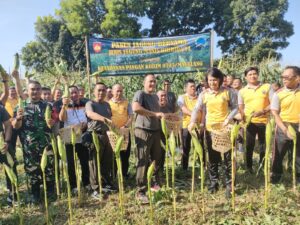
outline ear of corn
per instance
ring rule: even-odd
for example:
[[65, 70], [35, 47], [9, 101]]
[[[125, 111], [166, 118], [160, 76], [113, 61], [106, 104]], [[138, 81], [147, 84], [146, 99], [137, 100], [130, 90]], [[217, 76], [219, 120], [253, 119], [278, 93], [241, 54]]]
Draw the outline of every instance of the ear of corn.
[[124, 136], [122, 135], [120, 136], [119, 136], [116, 143], [115, 150], [116, 157], [120, 157], [120, 152], [122, 144], [124, 140]]
[[150, 205], [151, 220], [153, 221], [153, 205], [152, 200], [151, 185], [151, 179], [154, 172], [155, 166], [155, 162], [151, 162], [153, 163], [149, 166], [147, 173], [148, 190], [148, 193]]
[[59, 179], [58, 174], [58, 158], [57, 154], [58, 154], [57, 146], [55, 137], [53, 133], [51, 133], [51, 143], [54, 154], [55, 174], [55, 178], [57, 194], [59, 197], [60, 195]]
[[101, 151], [100, 150], [100, 145], [98, 136], [94, 130], [92, 133], [93, 142], [95, 146], [97, 152]]
[[176, 141], [175, 136], [173, 131], [170, 136], [169, 141], [170, 151], [172, 155], [175, 155], [176, 149]]
[[230, 134], [231, 139], [231, 143], [234, 143], [236, 138], [237, 138], [240, 126], [239, 125], [235, 123], [231, 131], [231, 136]]
[[6, 155], [7, 161], [11, 168], [14, 166], [14, 161], [12, 157], [8, 151], [7, 150]]
[[67, 82], [64, 86], [64, 93], [62, 97], [63, 98], [69, 98], [70, 94], [68, 85]]
[[72, 128], [71, 131], [71, 142], [74, 147], [76, 144], [76, 138], [77, 140], [76, 135], [74, 128]]
[[14, 172], [10, 167], [5, 164], [4, 163], [5, 170], [12, 184], [13, 183], [16, 187], [17, 185], [17, 178]]
[[166, 119], [163, 117], [161, 120], [161, 126], [163, 133], [165, 136], [166, 138], [167, 136], [167, 132]]
[[45, 170], [45, 169], [47, 165], [47, 148], [46, 146], [43, 152], [43, 153], [41, 160], [41, 164], [40, 162], [41, 169], [44, 174]]
[[51, 110], [49, 105], [47, 105], [45, 112], [45, 119], [48, 127], [51, 128], [51, 126], [49, 122], [51, 119]]
[[294, 141], [296, 138], [296, 132], [294, 128], [290, 125], [288, 127], [288, 131], [291, 135], [293, 138]]
[[1, 75], [7, 74], [5, 70], [0, 63], [0, 71]]
[[66, 153], [65, 145], [63, 141], [59, 135], [57, 137], [58, 151], [62, 161], [66, 163], [67, 162]]
[[272, 133], [274, 133], [275, 129], [275, 124], [276, 126], [275, 121], [274, 117], [273, 116], [270, 120], [271, 127], [272, 129]]
[[13, 69], [17, 71], [19, 70], [20, 62], [19, 55], [17, 52], [14, 56], [14, 62]]
[[2, 132], [0, 132], [0, 150], [2, 150], [5, 146], [5, 142], [4, 137]]

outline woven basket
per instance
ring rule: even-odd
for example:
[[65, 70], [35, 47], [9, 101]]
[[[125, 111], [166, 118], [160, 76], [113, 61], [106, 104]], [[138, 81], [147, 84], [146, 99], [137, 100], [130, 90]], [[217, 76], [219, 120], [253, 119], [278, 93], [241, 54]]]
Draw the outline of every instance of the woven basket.
[[173, 130], [174, 134], [175, 134], [179, 133], [181, 128], [182, 123], [182, 119], [178, 114], [172, 113], [167, 113], [163, 114], [165, 115], [166, 124], [169, 135]]
[[212, 144], [212, 149], [216, 151], [222, 153], [228, 152], [231, 148], [231, 141], [230, 134], [232, 127], [232, 125], [230, 124], [225, 127], [222, 126], [222, 123], [216, 123], [211, 126], [212, 128], [211, 134]]
[[[123, 128], [118, 131], [119, 133], [120, 134], [124, 136], [124, 140], [121, 147], [121, 151], [126, 151], [127, 149], [128, 144], [130, 136], [129, 138], [129, 128]], [[115, 133], [111, 131], [107, 131], [107, 136], [108, 134], [109, 141], [114, 152], [116, 144], [118, 137]]]

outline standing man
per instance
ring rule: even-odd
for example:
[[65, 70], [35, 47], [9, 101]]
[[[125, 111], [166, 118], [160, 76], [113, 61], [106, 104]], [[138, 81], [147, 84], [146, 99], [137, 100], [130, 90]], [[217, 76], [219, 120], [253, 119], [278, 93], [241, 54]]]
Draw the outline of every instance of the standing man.
[[[63, 128], [70, 128], [70, 132], [72, 126], [80, 126], [82, 132], [86, 131], [87, 125], [87, 118], [85, 112], [85, 103], [79, 99], [78, 90], [77, 86], [69, 86], [70, 98], [62, 98], [62, 107], [59, 114], [59, 119], [63, 124]], [[88, 187], [89, 183], [89, 178], [88, 155], [88, 151], [85, 146], [82, 145], [81, 140], [77, 140], [75, 147], [81, 165], [82, 175], [81, 179], [84, 187]], [[76, 182], [76, 174], [74, 160], [73, 146], [70, 142], [66, 144], [66, 149], [68, 165], [68, 170], [70, 183], [72, 191], [75, 195], [78, 192]]]
[[[105, 121], [110, 122], [112, 115], [110, 106], [108, 102], [106, 102], [106, 92], [107, 88], [104, 83], [99, 82], [95, 84], [94, 93], [94, 100], [87, 102], [86, 107], [86, 114], [88, 118], [88, 131], [90, 132], [95, 131], [98, 135], [100, 146], [100, 152], [102, 183], [102, 187], [103, 192], [108, 192], [115, 191], [112, 183], [113, 177], [112, 165], [113, 161], [113, 152], [106, 132], [110, 129], [108, 127], [105, 123]], [[97, 162], [97, 152], [93, 144], [89, 146], [89, 165], [90, 181], [91, 187], [93, 191], [92, 196], [94, 198], [99, 199], [98, 187]]]
[[79, 95], [79, 99], [85, 103], [86, 103], [90, 100], [87, 98], [85, 98], [85, 88], [82, 86], [78, 85], [77, 88], [78, 86]]
[[[120, 84], [115, 84], [112, 88], [112, 93], [113, 97], [111, 98], [109, 102], [111, 109], [112, 114], [112, 118], [111, 119], [113, 124], [119, 128], [129, 128], [131, 125], [133, 113], [132, 110], [131, 105], [127, 100], [123, 98], [123, 86]], [[126, 151], [121, 151], [120, 153], [122, 165], [122, 172], [124, 177], [128, 177], [129, 161], [131, 147], [130, 134], [129, 135], [129, 140], [128, 145]]]
[[171, 82], [169, 80], [165, 79], [163, 85], [164, 83], [164, 91], [166, 92], [167, 96], [167, 106], [169, 110], [167, 110], [171, 113], [174, 113], [175, 112], [177, 108], [176, 101], [176, 97], [174, 93], [172, 92], [171, 91]]
[[[41, 160], [44, 149], [48, 150], [47, 151], [48, 163], [45, 171], [46, 175], [47, 190], [49, 195], [54, 194], [54, 172], [53, 168], [54, 157], [51, 145], [50, 137], [51, 129], [47, 125], [45, 118], [45, 112], [47, 105], [41, 98], [41, 86], [39, 82], [35, 81], [30, 81], [28, 85], [28, 93], [29, 97], [26, 101], [24, 108], [18, 108], [13, 121], [12, 122], [13, 127], [19, 131], [19, 135], [23, 150], [24, 164], [25, 171], [29, 179], [29, 182], [31, 186], [32, 202], [36, 203], [40, 202], [40, 186], [42, 183], [42, 173], [40, 165]], [[53, 126], [53, 121], [51, 120], [47, 122]]]
[[241, 89], [243, 84], [242, 85], [242, 80], [239, 78], [235, 78], [233, 81], [233, 82], [231, 86], [235, 91], [236, 89], [236, 93], [237, 92]]
[[[178, 104], [181, 109], [183, 115], [182, 122], [182, 141], [183, 147], [182, 162], [182, 166], [183, 170], [187, 171], [188, 167], [189, 155], [191, 144], [191, 135], [187, 129], [191, 119], [192, 112], [197, 102], [196, 88], [195, 81], [191, 79], [188, 79], [185, 83], [184, 88], [185, 86], [185, 94], [178, 97]], [[196, 123], [200, 123], [199, 117], [196, 122]]]
[[144, 80], [143, 84], [144, 86], [144, 90], [137, 91], [134, 96], [132, 103], [133, 110], [137, 115], [135, 123], [135, 139], [137, 147], [137, 171], [136, 178], [138, 191], [137, 194], [137, 199], [143, 203], [148, 203], [148, 199], [145, 194], [147, 189], [147, 172], [149, 165], [150, 167], [151, 162], [155, 162], [155, 185], [152, 187], [157, 190], [159, 189], [159, 176], [158, 172], [160, 164], [161, 158], [160, 133], [160, 120], [158, 120], [164, 116], [164, 114], [160, 112], [160, 109], [155, 92], [156, 84], [156, 77], [152, 74], [146, 74]]
[[49, 87], [42, 87], [41, 99], [46, 102], [51, 104], [52, 103], [52, 99], [51, 90]]
[[252, 167], [253, 163], [253, 153], [255, 142], [256, 135], [258, 135], [259, 147], [260, 153], [260, 157], [259, 164], [263, 163], [263, 161], [265, 154], [265, 134], [266, 124], [268, 120], [269, 113], [270, 107], [270, 103], [273, 93], [273, 91], [270, 84], [261, 84], [258, 79], [259, 75], [259, 71], [257, 67], [250, 67], [245, 70], [244, 74], [247, 82], [247, 85], [239, 91], [238, 96], [238, 100], [239, 110], [241, 114], [241, 118], [245, 121], [245, 117], [246, 118], [252, 115], [253, 116], [250, 123], [247, 128], [246, 137], [247, 142], [246, 145], [246, 165], [248, 170], [252, 175], [254, 172]]
[[300, 80], [300, 68], [295, 66], [287, 66], [284, 70], [281, 77], [284, 87], [274, 94], [272, 99], [271, 106], [271, 110], [276, 122], [277, 127], [275, 137], [275, 151], [273, 154], [273, 158], [271, 182], [275, 184], [280, 182], [282, 176], [283, 170], [282, 163], [286, 152], [293, 152], [293, 144], [292, 137], [288, 130], [288, 126], [291, 125], [295, 129], [297, 137], [296, 154], [296, 170], [297, 182], [300, 183], [300, 134], [299, 130], [300, 118], [300, 88], [299, 84]]

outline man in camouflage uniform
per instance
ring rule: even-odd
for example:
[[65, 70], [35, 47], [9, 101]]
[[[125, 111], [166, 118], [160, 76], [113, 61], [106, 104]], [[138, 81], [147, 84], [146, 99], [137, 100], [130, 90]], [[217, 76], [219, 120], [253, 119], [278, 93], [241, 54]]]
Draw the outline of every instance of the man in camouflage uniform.
[[[51, 146], [50, 135], [51, 129], [47, 125], [45, 118], [45, 112], [47, 105], [41, 98], [41, 86], [39, 82], [34, 81], [30, 81], [28, 88], [28, 93], [29, 97], [24, 104], [24, 106], [19, 106], [15, 114], [15, 118], [12, 123], [14, 128], [19, 129], [19, 135], [23, 150], [24, 162], [25, 171], [29, 179], [29, 182], [31, 186], [32, 200], [34, 204], [40, 201], [40, 186], [42, 183], [42, 172], [40, 166], [41, 159], [44, 149], [47, 148], [47, 153], [48, 159], [47, 166], [45, 171], [46, 175], [47, 189], [49, 195], [53, 194], [54, 190], [54, 172], [53, 168], [54, 162], [53, 152]], [[47, 122], [51, 125], [54, 125], [52, 120]]]

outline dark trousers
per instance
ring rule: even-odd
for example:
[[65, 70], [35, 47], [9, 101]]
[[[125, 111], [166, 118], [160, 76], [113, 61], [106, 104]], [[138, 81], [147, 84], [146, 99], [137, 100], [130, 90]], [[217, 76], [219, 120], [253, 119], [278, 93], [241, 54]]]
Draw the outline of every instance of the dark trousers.
[[[109, 142], [108, 136], [104, 133], [105, 134], [98, 134], [99, 141], [100, 145], [100, 162], [101, 176], [103, 185], [110, 184], [112, 184], [113, 176], [112, 172], [113, 155], [113, 151]], [[97, 158], [97, 154], [98, 154], [93, 144], [89, 149], [89, 162], [88, 160], [89, 168], [89, 178], [91, 186], [93, 190], [97, 190], [99, 185], [98, 186]]]
[[131, 136], [129, 132], [129, 139], [127, 148], [124, 152], [123, 149], [120, 153], [121, 160], [122, 166], [122, 170], [123, 176], [127, 176], [128, 175], [129, 165], [129, 161], [131, 149], [131, 138], [130, 138]]
[[[286, 153], [289, 152], [292, 156], [293, 148], [293, 141], [288, 138], [282, 131], [281, 129], [277, 127], [275, 137], [275, 148], [272, 155], [273, 156], [272, 163], [272, 176], [277, 176], [281, 177], [281, 176], [283, 172], [283, 160]], [[291, 124], [296, 131], [297, 135], [296, 154], [296, 171], [297, 177], [300, 177], [300, 134], [298, 130], [298, 124]]]
[[[214, 188], [218, 187], [219, 172], [219, 166], [222, 162], [222, 160], [221, 153], [214, 150], [213, 151], [212, 145], [212, 141], [210, 132], [206, 131], [206, 137], [208, 152], [208, 165], [211, 187]], [[231, 171], [232, 167], [231, 158], [231, 150], [227, 151], [229, 152], [224, 153], [224, 166], [225, 172], [224, 170], [226, 186], [232, 185], [231, 184]]]
[[189, 129], [182, 129], [181, 133], [182, 137], [183, 152], [182, 157], [181, 163], [184, 170], [187, 170], [188, 168], [189, 158], [189, 154], [191, 146], [191, 136], [188, 130]]
[[248, 127], [247, 126], [246, 141], [246, 160], [247, 168], [252, 168], [253, 164], [253, 153], [256, 139], [256, 135], [258, 135], [260, 157], [260, 159], [259, 164], [260, 162], [261, 164], [265, 155], [265, 137], [266, 125], [264, 124], [258, 124], [250, 123]]
[[[75, 146], [75, 150], [79, 159], [81, 167], [82, 173], [81, 179], [83, 184], [83, 186], [87, 186], [89, 183], [89, 175], [88, 156], [88, 150], [82, 144], [78, 143]], [[67, 144], [66, 147], [67, 158], [68, 166], [69, 179], [71, 188], [75, 188], [77, 186], [76, 179], [76, 174], [74, 160], [73, 147], [71, 144]]]
[[160, 130], [156, 131], [149, 131], [137, 128], [135, 130], [135, 139], [137, 147], [137, 168], [136, 179], [138, 191], [145, 192], [147, 188], [147, 174], [148, 168], [153, 161], [155, 164], [155, 169], [154, 174], [155, 178], [155, 182], [159, 183], [159, 169], [161, 161], [161, 155], [162, 155], [160, 143], [161, 136], [160, 134]]

